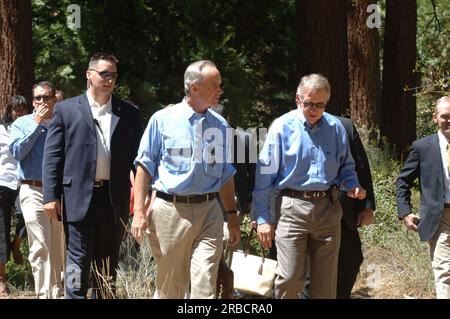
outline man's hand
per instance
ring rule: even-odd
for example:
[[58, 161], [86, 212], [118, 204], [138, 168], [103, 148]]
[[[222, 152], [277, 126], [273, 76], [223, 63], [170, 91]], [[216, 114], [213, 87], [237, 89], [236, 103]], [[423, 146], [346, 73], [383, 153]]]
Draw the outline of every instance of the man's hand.
[[414, 231], [417, 231], [419, 222], [420, 222], [420, 218], [414, 214], [412, 213], [410, 213], [403, 218], [403, 221], [406, 227]]
[[142, 244], [142, 240], [144, 232], [149, 228], [147, 216], [142, 212], [137, 212], [135, 209], [131, 227], [131, 232], [133, 236], [139, 244]]
[[267, 249], [271, 248], [273, 239], [274, 239], [274, 229], [272, 224], [270, 223], [266, 223], [258, 225], [257, 230], [259, 240], [263, 248]]
[[241, 233], [238, 221], [237, 214], [228, 214], [228, 221], [227, 225], [229, 232], [229, 236], [228, 243], [231, 247], [235, 246], [239, 243], [240, 239]]
[[355, 187], [353, 188], [347, 192], [347, 196], [353, 198], [362, 200], [363, 199], [366, 197], [366, 190], [361, 187]]
[[46, 213], [48, 217], [56, 221], [57, 221], [60, 219], [61, 211], [61, 204], [59, 200], [50, 202], [44, 204], [44, 212]]
[[49, 112], [49, 108], [43, 104], [41, 104], [41, 105], [37, 107], [35, 112], [34, 115], [34, 119], [35, 121], [38, 125], [42, 123], [47, 117], [47, 113]]
[[373, 224], [375, 219], [375, 215], [372, 209], [368, 208], [369, 209], [365, 209], [358, 214], [357, 225], [357, 227]]

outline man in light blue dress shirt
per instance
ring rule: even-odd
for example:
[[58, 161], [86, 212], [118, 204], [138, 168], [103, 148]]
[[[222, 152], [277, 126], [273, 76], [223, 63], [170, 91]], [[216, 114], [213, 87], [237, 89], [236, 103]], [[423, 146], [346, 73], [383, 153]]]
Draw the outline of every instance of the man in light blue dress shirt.
[[56, 89], [52, 83], [46, 81], [36, 84], [33, 88], [33, 113], [18, 118], [12, 125], [9, 149], [14, 158], [18, 161], [19, 170], [20, 190], [20, 203], [27, 231], [30, 250], [28, 258], [32, 267], [36, 293], [39, 298], [59, 298], [63, 295], [61, 280], [64, 242], [63, 229], [61, 221], [51, 219], [44, 211], [42, 180], [42, 169], [45, 141], [56, 101], [55, 94]]
[[[311, 74], [302, 78], [297, 90], [296, 101], [298, 108], [276, 119], [270, 128], [258, 161], [253, 196], [253, 208], [258, 227], [258, 237], [265, 249], [271, 247], [274, 236], [277, 250], [278, 267], [275, 283], [275, 294], [277, 298], [298, 298], [298, 293], [302, 291], [305, 279], [305, 257], [308, 250], [311, 258], [311, 298], [336, 298], [337, 265], [340, 239], [340, 224], [342, 212], [337, 196], [337, 187], [347, 190], [348, 197], [365, 199], [365, 190], [360, 187], [356, 173], [354, 169], [355, 165], [351, 155], [345, 130], [338, 119], [323, 111], [330, 97], [330, 86], [326, 78], [318, 74]], [[275, 192], [281, 192], [282, 198], [279, 219], [276, 224], [276, 233], [274, 228], [275, 222], [270, 213], [270, 199]]]
[[[134, 190], [134, 216], [131, 230], [134, 237], [140, 242], [144, 233], [148, 228], [150, 243], [157, 265], [156, 287], [155, 298], [182, 298], [188, 295], [192, 298], [214, 298], [216, 294], [216, 283], [219, 261], [222, 253], [223, 219], [222, 212], [217, 200], [219, 192], [228, 215], [229, 242], [232, 246], [239, 242], [240, 232], [234, 200], [234, 168], [231, 160], [226, 158], [230, 151], [229, 125], [221, 116], [207, 109], [210, 105], [217, 104], [222, 93], [220, 73], [213, 62], [205, 60], [192, 63], [187, 69], [184, 78], [186, 96], [182, 102], [157, 112], [152, 116], [144, 133], [135, 163], [137, 168]], [[149, 222], [144, 214], [144, 204], [150, 185], [157, 192]]]

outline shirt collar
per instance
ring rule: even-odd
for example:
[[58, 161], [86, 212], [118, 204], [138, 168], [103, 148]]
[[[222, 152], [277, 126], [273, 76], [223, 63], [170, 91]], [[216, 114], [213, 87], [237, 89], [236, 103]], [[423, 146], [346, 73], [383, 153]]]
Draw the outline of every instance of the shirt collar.
[[111, 112], [112, 108], [112, 99], [111, 94], [106, 104], [102, 105], [101, 105], [97, 102], [96, 102], [92, 96], [89, 91], [86, 91], [88, 102], [91, 108], [95, 108], [101, 110], [105, 110], [105, 112]]
[[189, 120], [190, 119], [194, 116], [197, 118], [201, 118], [207, 115], [208, 113], [208, 109], [203, 113], [199, 113], [195, 112], [193, 108], [187, 103], [186, 98], [184, 98], [182, 102], [181, 102], [179, 106], [179, 110], [182, 116]]
[[320, 127], [322, 126], [323, 122], [324, 114], [326, 113], [323, 113], [322, 117], [313, 125], [310, 124], [306, 119], [300, 107], [297, 108], [298, 114], [298, 118], [299, 116], [300, 121], [304, 126], [306, 128], [309, 130], [315, 127], [321, 128]]
[[439, 140], [440, 148], [443, 149], [447, 150], [449, 143], [449, 142], [442, 132], [439, 129], [438, 131], [438, 136]]

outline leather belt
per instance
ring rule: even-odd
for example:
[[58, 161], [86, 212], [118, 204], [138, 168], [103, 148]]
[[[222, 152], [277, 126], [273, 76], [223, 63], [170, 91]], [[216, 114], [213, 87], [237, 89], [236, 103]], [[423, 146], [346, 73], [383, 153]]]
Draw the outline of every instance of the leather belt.
[[20, 180], [21, 184], [25, 184], [37, 187], [42, 187], [42, 183], [41, 181], [29, 180]]
[[450, 208], [450, 203], [444, 203], [444, 208]]
[[190, 204], [199, 203], [211, 200], [218, 197], [218, 193], [210, 193], [198, 195], [195, 195], [185, 196], [169, 194], [157, 191], [156, 193], [156, 197], [175, 203], [185, 203]]
[[330, 197], [330, 191], [331, 189], [323, 191], [302, 191], [290, 189], [285, 189], [283, 190], [282, 191], [282, 195], [295, 198], [307, 199], [308, 200], [321, 199]]
[[94, 183], [94, 187], [97, 188], [105, 186], [109, 184], [109, 181], [107, 180], [95, 180]]

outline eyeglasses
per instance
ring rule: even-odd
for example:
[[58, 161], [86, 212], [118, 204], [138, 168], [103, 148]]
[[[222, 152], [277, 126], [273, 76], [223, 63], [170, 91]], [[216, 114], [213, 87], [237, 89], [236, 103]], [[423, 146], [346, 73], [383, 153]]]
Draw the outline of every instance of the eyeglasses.
[[115, 80], [117, 78], [118, 74], [117, 72], [103, 71], [98, 71], [94, 69], [90, 69], [88, 70], [94, 71], [99, 74], [100, 77], [105, 80]]
[[33, 98], [35, 102], [38, 102], [42, 100], [43, 102], [47, 102], [53, 99], [54, 97], [55, 96], [45, 95], [37, 95], [39, 96], [34, 96]]
[[310, 101], [302, 101], [303, 104], [305, 108], [310, 108], [315, 107], [317, 109], [324, 109], [326, 107], [326, 103], [321, 102], [317, 103], [314, 103]]

